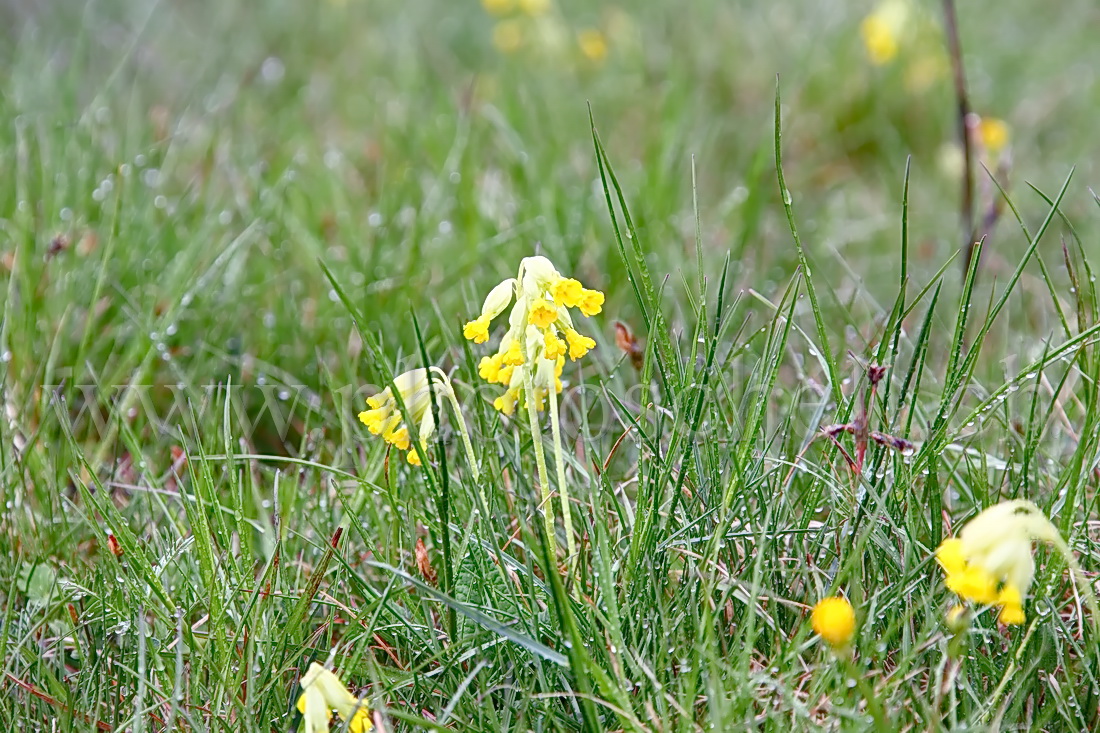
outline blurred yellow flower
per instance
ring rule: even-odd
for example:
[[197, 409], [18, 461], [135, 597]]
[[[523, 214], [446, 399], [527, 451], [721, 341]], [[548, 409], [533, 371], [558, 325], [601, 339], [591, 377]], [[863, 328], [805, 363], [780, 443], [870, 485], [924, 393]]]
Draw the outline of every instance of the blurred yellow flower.
[[1018, 500], [1002, 502], [986, 509], [965, 525], [957, 537], [944, 540], [936, 551], [936, 560], [946, 574], [946, 586], [962, 599], [981, 604], [994, 604], [1002, 607], [998, 618], [1003, 624], [1015, 625], [1024, 623], [1023, 600], [1034, 578], [1035, 567], [1031, 545], [1035, 541], [1049, 542], [1061, 548], [1065, 545], [1057, 530], [1032, 502]]
[[909, 24], [912, 18], [912, 10], [908, 0], [883, 0], [860, 24], [860, 34], [870, 61], [876, 65], [885, 65], [896, 58], [903, 36], [907, 33]]
[[367, 733], [373, 729], [369, 710], [365, 702], [352, 695], [335, 674], [315, 662], [313, 662], [301, 680], [302, 693], [297, 702], [297, 709], [303, 713], [304, 733], [328, 733], [331, 720], [331, 713], [334, 709], [340, 717], [347, 722], [347, 730], [351, 733]]
[[495, 48], [502, 53], [511, 54], [519, 50], [524, 43], [524, 27], [522, 22], [516, 19], [507, 19], [497, 22], [492, 31], [492, 42]]
[[577, 37], [577, 41], [581, 52], [589, 61], [596, 62], [602, 62], [608, 54], [608, 46], [605, 37], [601, 31], [593, 28], [587, 28], [578, 32]]
[[965, 631], [969, 626], [969, 612], [967, 606], [960, 604], [956, 604], [946, 613], [946, 624], [949, 630], [956, 634]]
[[1010, 133], [1008, 124], [1001, 119], [989, 117], [982, 117], [977, 126], [978, 137], [983, 147], [992, 155], [996, 155], [1005, 148], [1009, 141]]
[[538, 16], [546, 13], [549, 9], [551, 4], [551, 0], [518, 0], [518, 4], [520, 11], [529, 16]]
[[499, 16], [507, 15], [512, 12], [516, 4], [516, 0], [481, 0], [482, 6], [486, 12], [492, 15]]
[[811, 625], [814, 631], [819, 635], [830, 645], [835, 648], [847, 647], [854, 636], [856, 627], [856, 618], [851, 604], [844, 597], [830, 597], [820, 601], [814, 606], [811, 616]]

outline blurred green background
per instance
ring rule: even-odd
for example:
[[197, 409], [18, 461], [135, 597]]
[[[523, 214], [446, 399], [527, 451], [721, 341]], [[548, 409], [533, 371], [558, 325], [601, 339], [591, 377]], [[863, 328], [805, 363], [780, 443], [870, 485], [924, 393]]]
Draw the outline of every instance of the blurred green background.
[[[682, 285], [676, 271], [694, 268], [693, 157], [706, 266], [713, 271], [727, 249], [734, 253], [733, 285], [768, 292], [791, 275], [795, 256], [776, 191], [771, 138], [776, 73], [782, 80], [788, 186], [817, 275], [836, 295], [825, 299], [872, 320], [896, 288], [902, 178], [908, 155], [913, 157], [910, 209], [914, 281], [930, 276], [960, 246], [954, 105], [935, 3], [914, 3], [910, 34], [891, 63], [872, 65], [860, 38], [860, 21], [875, 8], [869, 3], [698, 2], [685, 9], [661, 3], [509, 3], [439, 2], [143, 2], [37, 3], [5, 1], [0, 162], [10, 183], [0, 191], [4, 251], [28, 253], [23, 272], [43, 306], [33, 318], [11, 320], [7, 335], [16, 373], [34, 371], [53, 348], [58, 362], [80, 371], [80, 311], [94, 292], [104, 242], [118, 233], [104, 273], [110, 309], [129, 309], [130, 317], [100, 316], [106, 326], [89, 345], [93, 352], [148, 332], [149, 313], [176, 309], [168, 350], [250, 355], [273, 362], [306, 384], [316, 384], [320, 363], [347, 344], [351, 325], [317, 266], [322, 259], [338, 272], [389, 341], [411, 346], [405, 315], [411, 304], [435, 303], [448, 318], [537, 247], [611, 292], [611, 314], [628, 307], [592, 154], [588, 104], [622, 181], [653, 263], [674, 296]], [[1100, 105], [1100, 46], [1092, 42], [1100, 10], [1091, 0], [1070, 0], [1053, 11], [1036, 2], [966, 2], [959, 11], [972, 106], [1010, 126], [1008, 185], [1029, 221], [1046, 212], [1025, 181], [1053, 195], [1073, 165], [1078, 174], [1063, 208], [1087, 240], [1096, 232], [1094, 116]], [[1009, 215], [994, 230], [984, 263], [992, 278], [1010, 270], [1026, 243]], [[74, 245], [48, 262], [43, 255], [59, 234]], [[227, 260], [198, 290], [195, 276], [220, 256]], [[979, 168], [979, 207], [993, 198]]]

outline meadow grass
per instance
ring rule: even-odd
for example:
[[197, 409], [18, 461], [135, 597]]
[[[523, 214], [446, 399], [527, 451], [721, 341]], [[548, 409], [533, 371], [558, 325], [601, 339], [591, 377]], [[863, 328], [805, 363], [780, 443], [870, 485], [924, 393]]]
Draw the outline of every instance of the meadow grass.
[[[969, 3], [959, 9], [974, 108], [1011, 124], [1012, 171], [993, 181], [979, 173], [979, 214], [1001, 207], [980, 256], [962, 273], [950, 82], [940, 75], [918, 90], [907, 83], [907, 59], [879, 68], [868, 63], [857, 31], [868, 4], [700, 3], [689, 13], [661, 4], [554, 4], [511, 55], [493, 48], [495, 20], [474, 2], [187, 3], [116, 0], [81, 5], [4, 3], [0, 39], [0, 239], [3, 277], [0, 563], [0, 727], [44, 731], [289, 731], [302, 724], [294, 705], [310, 661], [326, 664], [370, 704], [380, 730], [561, 731], [1095, 729], [1100, 723], [1100, 652], [1095, 625], [1057, 554], [1042, 550], [1024, 626], [1002, 627], [987, 608], [959, 635], [944, 623], [954, 601], [932, 556], [937, 545], [981, 509], [1007, 497], [1033, 499], [1064, 534], [1093, 583], [1100, 564], [1097, 493], [1100, 446], [1100, 314], [1091, 259], [1100, 233], [1092, 118], [1100, 98], [1094, 2], [1073, 0], [1038, 25], [1031, 2]], [[554, 538], [543, 529], [531, 434], [524, 420], [502, 418], [477, 372], [486, 349], [461, 337], [486, 292], [535, 252], [608, 296], [602, 313], [582, 323], [599, 348], [566, 369], [561, 418], [578, 555], [568, 558], [560, 514]], [[355, 415], [397, 373], [430, 363], [450, 372], [472, 433], [478, 480], [448, 414], [418, 470], [365, 430]], [[859, 622], [850, 653], [832, 653], [810, 630], [809, 607], [838, 592], [851, 600]], [[584, 58], [573, 36], [588, 27], [606, 34], [607, 58]], [[637, 335], [634, 355], [617, 345], [616, 320]]]

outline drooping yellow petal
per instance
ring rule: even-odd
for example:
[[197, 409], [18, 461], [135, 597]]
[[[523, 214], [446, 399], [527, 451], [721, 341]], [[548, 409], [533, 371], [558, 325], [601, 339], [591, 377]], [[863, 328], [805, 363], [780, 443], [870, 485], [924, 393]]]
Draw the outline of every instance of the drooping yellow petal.
[[524, 363], [524, 359], [521, 345], [518, 340], [513, 340], [507, 351], [503, 355], [503, 363], [510, 366], [519, 366]]
[[479, 376], [483, 379], [491, 383], [496, 381], [500, 371], [503, 359], [502, 355], [498, 354], [493, 356], [484, 356], [479, 363]]
[[605, 296], [602, 292], [595, 290], [585, 290], [577, 306], [585, 316], [591, 316], [600, 313], [605, 300]]
[[936, 552], [936, 560], [948, 575], [962, 572], [965, 568], [966, 564], [965, 558], [963, 554], [963, 548], [962, 541], [957, 538], [950, 538], [942, 541]]
[[390, 443], [400, 450], [408, 450], [410, 443], [410, 436], [407, 428], [400, 426], [399, 428], [385, 432], [383, 435], [384, 440]]
[[574, 330], [568, 329], [565, 334], [569, 350], [569, 356], [572, 361], [581, 358], [596, 345], [594, 340], [588, 337], [581, 335]]
[[529, 323], [541, 329], [545, 329], [557, 320], [558, 314], [557, 309], [544, 300], [540, 299], [533, 303], [529, 316]]
[[1002, 608], [998, 618], [1001, 623], [1008, 625], [1018, 625], [1023, 624], [1026, 620], [1022, 605], [1022, 597], [1020, 591], [1014, 586], [1010, 584], [1006, 584], [1001, 590], [996, 602], [1001, 604]]
[[373, 728], [373, 723], [369, 711], [363, 703], [348, 722], [348, 729], [350, 733], [369, 733]]
[[463, 334], [465, 338], [479, 344], [487, 341], [489, 337], [489, 331], [490, 319], [484, 317], [480, 317], [465, 324], [463, 330]]
[[571, 278], [561, 279], [554, 287], [553, 292], [554, 301], [556, 305], [572, 308], [577, 306], [584, 292], [584, 288], [578, 280]]

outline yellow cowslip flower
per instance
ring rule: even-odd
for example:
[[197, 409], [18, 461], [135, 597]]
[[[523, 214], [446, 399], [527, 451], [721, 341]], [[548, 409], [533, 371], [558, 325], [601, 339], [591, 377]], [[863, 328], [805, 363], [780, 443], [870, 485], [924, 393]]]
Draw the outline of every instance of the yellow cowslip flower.
[[335, 674], [314, 661], [301, 680], [302, 693], [297, 702], [297, 708], [303, 715], [304, 733], [328, 733], [331, 720], [331, 714], [334, 709], [340, 717], [347, 722], [347, 730], [351, 733], [367, 733], [373, 729], [370, 713], [366, 703], [352, 694]]
[[[439, 398], [453, 395], [449, 381], [440, 369], [414, 369], [397, 376], [391, 385], [381, 392], [367, 399], [369, 410], [359, 413], [358, 417], [372, 434], [382, 436], [384, 440], [402, 451], [407, 451], [407, 461], [413, 465], [420, 465], [419, 455], [412, 449], [409, 431], [403, 419], [392, 389], [396, 388], [405, 407], [406, 416], [417, 424], [420, 445], [424, 449], [436, 426], [431, 405], [433, 389], [437, 400], [437, 409], [440, 409]], [[432, 378], [435, 373], [439, 378]]]
[[902, 40], [908, 31], [912, 17], [912, 11], [909, 0], [885, 0], [875, 8], [873, 12], [864, 18], [860, 26], [860, 34], [870, 61], [875, 65], [886, 65], [897, 57]]
[[977, 136], [982, 146], [992, 155], [996, 155], [1005, 148], [1009, 141], [1010, 132], [1007, 123], [1000, 119], [989, 117], [982, 117], [977, 125]]
[[491, 15], [498, 16], [506, 15], [512, 12], [516, 4], [516, 0], [480, 0], [484, 10]]
[[1044, 541], [1063, 548], [1064, 543], [1057, 530], [1032, 502], [1020, 500], [999, 503], [983, 511], [965, 525], [957, 537], [944, 540], [936, 550], [936, 560], [946, 574], [946, 586], [962, 599], [985, 605], [1000, 605], [999, 619], [1003, 624], [1016, 625], [1024, 623], [1023, 600], [1034, 578], [1035, 568], [1032, 549], [1033, 541]]
[[505, 54], [512, 54], [519, 50], [523, 44], [525, 35], [523, 23], [517, 19], [506, 19], [496, 23], [492, 31], [492, 43], [497, 50]]
[[568, 346], [570, 359], [575, 360], [581, 358], [591, 349], [595, 347], [595, 341], [588, 337], [582, 335], [571, 328], [567, 328], [564, 333]]
[[566, 342], [551, 331], [547, 330], [544, 336], [544, 352], [547, 359], [556, 360], [566, 353]]
[[585, 58], [592, 62], [598, 63], [603, 61], [608, 54], [608, 45], [604, 34], [599, 30], [592, 28], [587, 28], [578, 32], [577, 37], [578, 47]]
[[465, 324], [463, 332], [464, 337], [477, 343], [483, 343], [488, 340], [488, 328], [492, 320], [498, 316], [511, 302], [516, 286], [516, 279], [510, 278], [503, 281], [493, 288], [484, 300], [481, 313], [478, 318]]
[[856, 625], [856, 618], [851, 604], [844, 597], [830, 597], [819, 601], [813, 608], [811, 616], [811, 625], [814, 631], [819, 635], [831, 646], [835, 648], [844, 648], [848, 646], [854, 636]]
[[541, 329], [546, 329], [558, 319], [558, 310], [545, 300], [538, 300], [532, 305], [529, 317], [529, 322], [537, 327]]
[[516, 405], [525, 403], [527, 380], [533, 380], [537, 402], [541, 405], [552, 390], [561, 392], [560, 378], [566, 356], [573, 360], [581, 358], [596, 345], [594, 340], [577, 333], [569, 309], [577, 309], [587, 317], [601, 312], [605, 300], [602, 292], [585, 288], [577, 279], [564, 277], [546, 257], [535, 256], [522, 259], [517, 277], [506, 280], [494, 288], [486, 299], [479, 317], [466, 324], [463, 330], [465, 337], [479, 344], [487, 340], [490, 324], [508, 305], [513, 304], [508, 319], [508, 330], [501, 339], [497, 353], [481, 360], [477, 373], [486, 381], [506, 385], [506, 391], [494, 401], [494, 406], [506, 415], [513, 415]]

